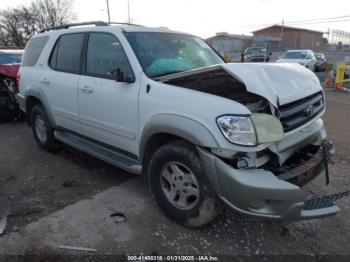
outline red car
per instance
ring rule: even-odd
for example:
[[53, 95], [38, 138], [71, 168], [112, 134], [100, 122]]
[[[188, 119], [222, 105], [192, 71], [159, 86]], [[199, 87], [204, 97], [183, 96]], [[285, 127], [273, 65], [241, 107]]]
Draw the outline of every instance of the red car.
[[15, 99], [15, 94], [18, 93], [16, 80], [22, 57], [23, 53], [23, 50], [0, 50], [0, 122], [5, 122], [12, 121], [17, 115], [19, 109]]

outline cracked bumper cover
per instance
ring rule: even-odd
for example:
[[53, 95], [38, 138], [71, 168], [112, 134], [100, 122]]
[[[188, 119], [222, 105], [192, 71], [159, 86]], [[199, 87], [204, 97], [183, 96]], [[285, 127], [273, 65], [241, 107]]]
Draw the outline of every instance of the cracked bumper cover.
[[[214, 155], [203, 149], [197, 148], [203, 163], [211, 183], [219, 196], [225, 203], [236, 211], [245, 214], [263, 218], [283, 220], [292, 220], [318, 218], [336, 214], [340, 210], [333, 201], [330, 205], [326, 200], [330, 197], [318, 198], [318, 204], [311, 209], [309, 207], [312, 200], [308, 199], [307, 194], [299, 187], [291, 183], [282, 180], [276, 177], [272, 172], [261, 169], [235, 169]], [[310, 172], [313, 176], [316, 171], [319, 175], [323, 170], [322, 165], [324, 166], [323, 152], [319, 151], [311, 161], [314, 164], [306, 163], [303, 172]], [[323, 200], [329, 204], [322, 205], [322, 198]]]

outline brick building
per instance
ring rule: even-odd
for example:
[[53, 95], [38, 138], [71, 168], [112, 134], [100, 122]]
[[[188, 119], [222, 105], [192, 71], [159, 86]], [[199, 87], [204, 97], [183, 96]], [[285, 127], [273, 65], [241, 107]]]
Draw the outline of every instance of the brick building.
[[320, 51], [325, 49], [327, 44], [327, 39], [323, 37], [324, 32], [306, 29], [287, 26], [276, 25], [272, 25], [252, 32], [254, 36], [262, 36], [277, 37], [281, 38], [281, 42], [275, 44], [272, 48], [273, 51], [282, 51], [290, 49], [311, 49], [315, 51]]

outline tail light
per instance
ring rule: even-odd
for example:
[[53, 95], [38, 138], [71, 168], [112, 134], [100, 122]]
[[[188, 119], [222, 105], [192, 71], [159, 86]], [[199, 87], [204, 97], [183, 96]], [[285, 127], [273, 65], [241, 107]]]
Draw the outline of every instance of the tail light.
[[16, 77], [16, 81], [17, 87], [19, 86], [20, 78], [20, 72], [18, 72]]

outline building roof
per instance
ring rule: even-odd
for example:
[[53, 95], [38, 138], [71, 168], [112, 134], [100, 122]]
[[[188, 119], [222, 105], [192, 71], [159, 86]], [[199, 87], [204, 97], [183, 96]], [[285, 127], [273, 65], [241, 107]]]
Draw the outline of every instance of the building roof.
[[[320, 31], [313, 30], [309, 29], [294, 27], [290, 26], [285, 26], [284, 24], [283, 28], [285, 29], [289, 29], [303, 31], [311, 32], [315, 33], [319, 33], [324, 34], [324, 32]], [[275, 27], [282, 28], [282, 25], [276, 24], [266, 27], [253, 31], [251, 32], [254, 33], [264, 30]]]
[[265, 36], [260, 35], [256, 36], [242, 35], [234, 34], [230, 34], [226, 32], [218, 32], [220, 33], [216, 33], [216, 35], [208, 38], [205, 40], [210, 40], [214, 39], [218, 37], [225, 37], [235, 39], [246, 40], [265, 41], [270, 41], [272, 42], [277, 41], [275, 42], [281, 41], [281, 39], [277, 37]]

